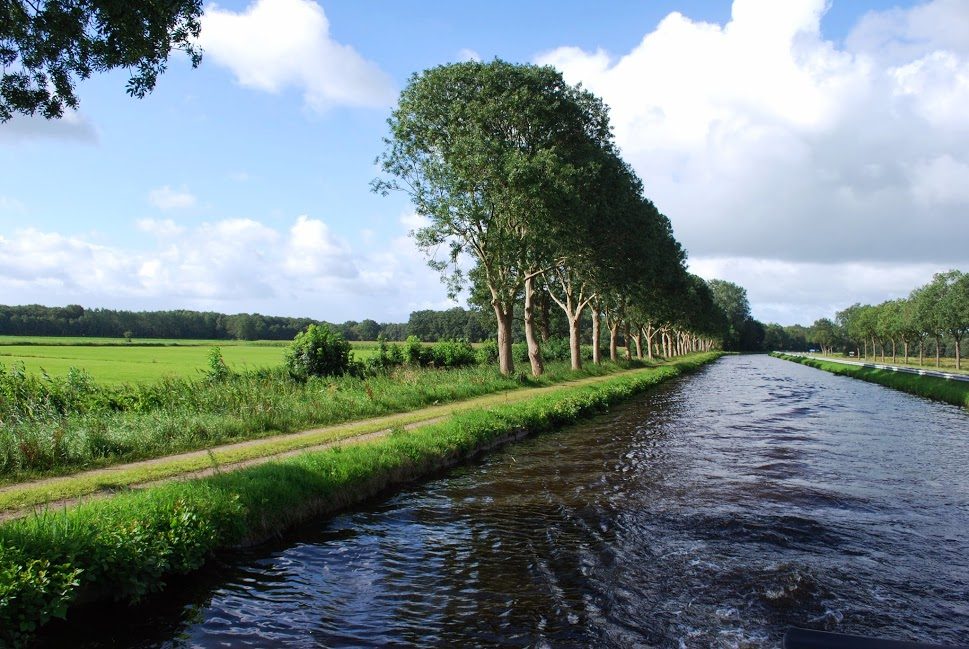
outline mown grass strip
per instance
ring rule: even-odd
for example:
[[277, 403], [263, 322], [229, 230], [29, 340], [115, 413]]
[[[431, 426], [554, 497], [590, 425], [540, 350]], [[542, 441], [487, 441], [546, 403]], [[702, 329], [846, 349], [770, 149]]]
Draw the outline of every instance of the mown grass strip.
[[176, 477], [182, 474], [263, 458], [301, 449], [440, 418], [465, 410], [490, 407], [525, 400], [565, 386], [586, 385], [607, 380], [610, 375], [588, 377], [544, 387], [503, 392], [475, 398], [454, 404], [435, 406], [407, 413], [391, 415], [361, 422], [316, 429], [269, 438], [253, 440], [167, 458], [162, 458], [55, 478], [0, 487], [0, 516], [7, 512], [72, 498], [77, 498], [103, 491], [124, 489], [144, 483]]
[[330, 512], [378, 493], [382, 490], [458, 462], [512, 435], [551, 430], [600, 411], [612, 404], [718, 357], [705, 353], [660, 367], [623, 373], [598, 384], [566, 387], [522, 402], [459, 413], [445, 422], [409, 431], [399, 431], [371, 443], [330, 449], [201, 479], [171, 483], [58, 512], [49, 512], [0, 524], [0, 643], [25, 644], [49, 618], [62, 616], [78, 601], [105, 596], [134, 601], [164, 587], [165, 576], [195, 571], [219, 548], [259, 541], [308, 516]]
[[969, 408], [969, 383], [929, 376], [896, 372], [889, 370], [856, 366], [810, 358], [774, 353], [773, 356], [835, 374], [863, 380], [931, 399]]

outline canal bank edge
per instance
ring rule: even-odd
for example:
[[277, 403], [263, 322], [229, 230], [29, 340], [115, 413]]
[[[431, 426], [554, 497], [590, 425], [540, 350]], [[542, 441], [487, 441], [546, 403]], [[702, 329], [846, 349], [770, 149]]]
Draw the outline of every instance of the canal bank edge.
[[218, 549], [259, 543], [310, 517], [332, 513], [406, 483], [460, 463], [509, 441], [561, 427], [719, 358], [719, 352], [689, 356], [658, 367], [627, 372], [593, 386], [565, 387], [560, 391], [516, 404], [460, 413], [447, 421], [407, 431], [401, 429], [371, 443], [313, 452], [267, 464], [193, 480], [172, 483], [57, 512], [47, 512], [0, 525], [0, 646], [26, 645], [43, 624], [80, 604], [105, 599], [136, 601], [164, 587], [164, 577], [194, 572]]
[[806, 357], [789, 355], [775, 352], [771, 356], [829, 372], [835, 374], [863, 380], [901, 391], [969, 409], [969, 383], [942, 378], [853, 365], [848, 365]]

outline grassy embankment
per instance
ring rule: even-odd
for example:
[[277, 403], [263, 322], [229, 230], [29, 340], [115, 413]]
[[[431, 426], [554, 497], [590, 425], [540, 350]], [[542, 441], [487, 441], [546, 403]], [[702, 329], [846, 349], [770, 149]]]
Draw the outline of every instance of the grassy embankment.
[[705, 353], [657, 367], [625, 372], [595, 385], [564, 387], [541, 397], [510, 405], [460, 413], [443, 422], [409, 431], [401, 430], [371, 443], [330, 449], [192, 481], [176, 482], [60, 511], [14, 520], [0, 526], [0, 631], [7, 642], [25, 642], [44, 621], [64, 614], [75, 603], [103, 596], [134, 600], [163, 587], [166, 575], [185, 574], [201, 566], [219, 548], [257, 542], [306, 517], [332, 511], [433, 471], [459, 462], [473, 454], [518, 435], [550, 430], [599, 411], [615, 402], [714, 359], [719, 355]]
[[969, 382], [951, 380], [935, 377], [844, 364], [813, 358], [774, 353], [773, 356], [840, 375], [863, 380], [931, 399], [969, 408]]
[[493, 366], [481, 365], [445, 371], [405, 366], [364, 378], [348, 376], [311, 379], [305, 382], [292, 381], [282, 368], [246, 372], [221, 381], [170, 378], [151, 383], [111, 386], [95, 382], [85, 373], [73, 373], [64, 378], [43, 377], [10, 369], [0, 373], [0, 484], [200, 449], [221, 444], [401, 412], [526, 386], [537, 387], [588, 376], [604, 375], [624, 369], [624, 364], [587, 365], [581, 373], [574, 373], [561, 363], [551, 364], [547, 373], [538, 379], [522, 376], [502, 377]]
[[937, 367], [934, 356], [924, 358], [923, 362], [920, 366], [916, 357], [909, 356], [907, 363], [902, 355], [898, 355], [894, 361], [891, 356], [882, 357], [878, 356], [858, 357], [841, 354], [823, 355], [815, 353], [809, 357], [833, 361], [842, 360], [875, 364], [884, 364], [921, 370], [969, 374], [969, 369], [965, 358], [962, 359], [961, 368], [956, 370], [955, 358], [949, 357], [942, 357]]

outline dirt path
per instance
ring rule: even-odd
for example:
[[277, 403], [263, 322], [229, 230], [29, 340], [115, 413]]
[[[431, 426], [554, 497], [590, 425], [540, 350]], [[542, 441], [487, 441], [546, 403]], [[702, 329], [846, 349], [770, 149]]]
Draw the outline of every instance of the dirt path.
[[619, 373], [613, 373], [604, 376], [590, 377], [539, 388], [526, 388], [496, 393], [439, 406], [433, 406], [407, 412], [230, 444], [61, 476], [14, 484], [0, 488], [0, 522], [46, 509], [61, 509], [86, 501], [109, 497], [120, 490], [143, 488], [178, 479], [194, 479], [220, 472], [232, 471], [308, 452], [344, 445], [366, 443], [385, 436], [397, 428], [412, 429], [440, 422], [458, 412], [518, 402], [562, 389], [597, 383], [613, 378]]

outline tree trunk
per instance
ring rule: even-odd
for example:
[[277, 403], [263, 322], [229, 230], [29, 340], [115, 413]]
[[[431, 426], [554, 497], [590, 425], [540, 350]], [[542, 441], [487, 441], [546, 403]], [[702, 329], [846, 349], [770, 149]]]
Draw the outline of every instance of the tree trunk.
[[653, 337], [655, 334], [655, 330], [651, 324], [649, 324], [643, 329], [646, 337], [647, 349], [648, 360], [652, 361], [654, 360], [653, 347]]
[[536, 295], [535, 286], [536, 279], [533, 275], [525, 278], [524, 317], [524, 329], [532, 376], [541, 376], [544, 371], [544, 364], [538, 337], [536, 333], [535, 320]]
[[919, 366], [922, 367], [924, 363], [924, 338], [919, 341]]
[[610, 359], [613, 363], [618, 361], [618, 323], [615, 323], [609, 326], [610, 338]]
[[863, 343], [864, 353], [863, 357], [866, 361], [868, 357], [867, 338], [863, 338]]
[[628, 322], [624, 322], [624, 332], [625, 352], [626, 360], [632, 360], [632, 354], [630, 344], [630, 328]]
[[941, 361], [940, 363], [941, 355], [941, 341], [940, 337], [936, 336], [935, 338], [936, 362], [936, 367], [939, 368], [941, 367]]
[[909, 344], [907, 340], [903, 340], [904, 356], [904, 364], [908, 365], [909, 361]]
[[581, 309], [574, 317], [569, 316], [569, 330], [571, 361], [571, 366], [573, 370], [581, 370], [582, 365], [580, 339], [580, 330], [579, 328], [581, 316]]
[[593, 307], [592, 316], [592, 330], [593, 352], [593, 363], [596, 365], [600, 365], [602, 361], [600, 344], [601, 340], [601, 314], [598, 307]]
[[513, 306], [510, 306], [506, 309], [496, 300], [492, 302], [498, 324], [498, 342], [499, 364], [500, 372], [504, 375], [509, 375], [513, 373], [514, 369], [514, 365], [512, 353], [512, 330]]
[[956, 370], [961, 370], [961, 338], [955, 338], [955, 352]]
[[632, 338], [635, 344], [636, 350], [636, 356], [639, 360], [643, 358], [642, 343], [642, 334], [638, 330], [636, 334], [632, 334]]
[[550, 325], [550, 296], [545, 292], [540, 292], [538, 303], [540, 307], [539, 318], [539, 329], [542, 342], [546, 342], [551, 338]]
[[892, 339], [891, 344], [892, 342], [892, 364], [896, 363], [896, 343], [895, 339]]

